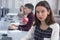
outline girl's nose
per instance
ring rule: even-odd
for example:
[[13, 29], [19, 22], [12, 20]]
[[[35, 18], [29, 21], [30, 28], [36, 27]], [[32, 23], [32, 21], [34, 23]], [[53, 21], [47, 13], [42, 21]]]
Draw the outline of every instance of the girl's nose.
[[40, 17], [42, 14], [40, 11], [39, 13]]

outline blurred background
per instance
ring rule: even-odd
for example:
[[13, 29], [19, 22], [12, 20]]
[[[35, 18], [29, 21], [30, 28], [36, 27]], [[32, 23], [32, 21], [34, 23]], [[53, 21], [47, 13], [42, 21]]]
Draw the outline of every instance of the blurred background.
[[[40, 1], [42, 0], [32, 0], [34, 1], [30, 0], [0, 0], [0, 9], [3, 8], [9, 9], [9, 12], [12, 13], [17, 13], [21, 5], [23, 5], [27, 3], [32, 3], [34, 6]], [[51, 7], [54, 12], [54, 14], [59, 15], [60, 6], [59, 3], [60, 5], [60, 0], [45, 0], [48, 1]]]
[[[3, 34], [4, 31], [6, 32], [8, 30], [8, 28], [11, 23], [16, 23], [16, 22], [19, 22], [16, 20], [16, 17], [15, 17], [18, 13], [19, 12], [19, 9], [21, 5], [25, 5], [26, 3], [32, 3], [34, 5], [34, 8], [36, 4], [40, 1], [43, 1], [43, 0], [34, 0], [32, 1], [32, 0], [0, 0], [0, 30], [4, 30], [1, 34]], [[56, 22], [60, 24], [60, 0], [44, 0], [49, 2], [50, 5], [52, 10], [54, 14], [53, 13]], [[10, 36], [14, 34], [10, 34]], [[21, 34], [22, 34], [22, 31]], [[25, 34], [27, 34], [25, 33]], [[16, 40], [18, 40], [16, 39]], [[33, 11], [34, 12], [34, 11]], [[6, 30], [6, 31], [5, 30]], [[10, 33], [10, 32], [9, 32]], [[17, 32], [18, 33], [18, 32]], [[1, 36], [1, 35], [0, 36]], [[1, 37], [0, 37], [1, 38]], [[18, 38], [19, 39], [19, 38]], [[14, 39], [15, 40], [15, 39]]]

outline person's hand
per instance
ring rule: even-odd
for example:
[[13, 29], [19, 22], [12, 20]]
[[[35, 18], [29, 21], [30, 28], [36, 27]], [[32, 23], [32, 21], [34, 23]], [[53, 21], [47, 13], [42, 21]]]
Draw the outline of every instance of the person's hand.
[[10, 25], [8, 29], [11, 30], [17, 30], [18, 28], [18, 26], [14, 24], [11, 25], [11, 27]]

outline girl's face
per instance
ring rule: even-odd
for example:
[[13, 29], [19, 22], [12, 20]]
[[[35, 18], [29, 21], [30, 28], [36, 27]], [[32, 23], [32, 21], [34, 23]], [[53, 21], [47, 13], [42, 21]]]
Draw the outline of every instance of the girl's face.
[[45, 20], [49, 14], [49, 10], [48, 12], [47, 9], [45, 7], [41, 6], [37, 6], [36, 9], [36, 14], [37, 18], [41, 21], [45, 21]]

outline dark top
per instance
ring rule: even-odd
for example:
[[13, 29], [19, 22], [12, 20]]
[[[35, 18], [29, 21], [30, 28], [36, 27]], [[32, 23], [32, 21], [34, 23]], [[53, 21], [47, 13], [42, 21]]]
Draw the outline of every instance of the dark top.
[[34, 33], [34, 40], [44, 40], [44, 38], [51, 38], [52, 30], [53, 29], [49, 27], [47, 28], [49, 29], [45, 30], [40, 29], [42, 28], [36, 27]]
[[24, 31], [29, 31], [29, 30], [33, 24], [34, 18], [34, 16], [32, 12], [26, 17], [29, 19], [29, 20], [27, 24], [25, 25], [19, 25], [18, 30], [22, 30], [21, 29]]

